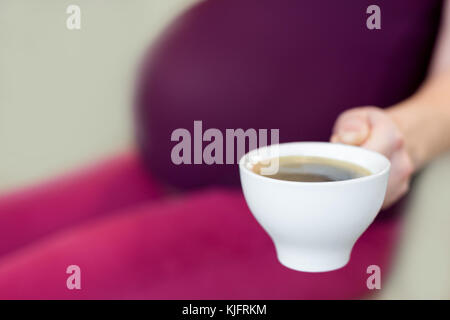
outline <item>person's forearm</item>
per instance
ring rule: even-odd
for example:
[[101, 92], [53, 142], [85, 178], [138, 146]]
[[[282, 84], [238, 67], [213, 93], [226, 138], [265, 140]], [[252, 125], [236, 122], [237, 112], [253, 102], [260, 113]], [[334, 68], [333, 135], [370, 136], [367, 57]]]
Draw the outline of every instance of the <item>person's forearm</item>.
[[404, 141], [412, 159], [416, 170], [420, 168], [441, 153], [450, 150], [450, 72], [445, 73], [429, 78], [416, 94], [410, 98], [388, 109], [388, 112], [397, 124], [404, 135]]

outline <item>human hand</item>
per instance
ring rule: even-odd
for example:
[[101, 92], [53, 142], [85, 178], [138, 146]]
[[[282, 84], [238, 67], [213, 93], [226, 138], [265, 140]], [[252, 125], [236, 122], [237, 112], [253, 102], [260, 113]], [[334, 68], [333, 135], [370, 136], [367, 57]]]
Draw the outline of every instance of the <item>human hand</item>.
[[376, 151], [386, 156], [391, 162], [391, 168], [385, 200], [383, 204], [383, 208], [387, 208], [408, 192], [410, 179], [414, 169], [412, 160], [405, 147], [403, 134], [388, 112], [382, 109], [375, 107], [358, 107], [346, 111], [339, 115], [335, 123], [330, 141], [332, 142], [341, 143], [359, 146]]

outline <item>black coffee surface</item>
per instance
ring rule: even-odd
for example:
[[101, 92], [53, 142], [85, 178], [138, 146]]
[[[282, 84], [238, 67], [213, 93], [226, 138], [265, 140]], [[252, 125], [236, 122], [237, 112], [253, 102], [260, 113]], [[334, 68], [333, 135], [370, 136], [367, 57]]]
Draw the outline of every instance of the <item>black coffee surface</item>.
[[[275, 179], [282, 180], [304, 182], [327, 182], [348, 180], [370, 175], [370, 171], [358, 165], [345, 161], [337, 160], [329, 158], [304, 156], [285, 156], [278, 158], [279, 162], [279, 168], [277, 173], [264, 176]], [[268, 166], [267, 162], [261, 162], [256, 164], [252, 167], [252, 171], [262, 176], [261, 169]]]

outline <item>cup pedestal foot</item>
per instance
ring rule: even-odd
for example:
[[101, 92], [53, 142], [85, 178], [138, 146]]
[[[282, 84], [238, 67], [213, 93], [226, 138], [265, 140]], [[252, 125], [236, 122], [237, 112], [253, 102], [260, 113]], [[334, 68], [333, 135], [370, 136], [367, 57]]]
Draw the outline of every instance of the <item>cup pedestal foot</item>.
[[297, 271], [310, 272], [327, 272], [342, 268], [349, 262], [351, 250], [329, 251], [325, 251], [319, 250], [315, 251], [309, 250], [303, 250], [300, 248], [291, 248], [277, 246], [276, 249], [279, 262], [286, 267]]

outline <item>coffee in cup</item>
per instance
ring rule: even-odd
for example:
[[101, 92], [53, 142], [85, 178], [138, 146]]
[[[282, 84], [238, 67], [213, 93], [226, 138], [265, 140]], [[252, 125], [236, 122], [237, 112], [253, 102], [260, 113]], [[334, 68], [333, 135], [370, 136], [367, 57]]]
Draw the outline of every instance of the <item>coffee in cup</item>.
[[[329, 158], [310, 156], [284, 156], [277, 159], [270, 159], [269, 161], [262, 161], [257, 163], [252, 166], [252, 171], [261, 175], [265, 175], [270, 178], [289, 181], [308, 182], [325, 182], [340, 181], [354, 179], [370, 175], [371, 173], [369, 170], [359, 165], [346, 161]], [[278, 162], [278, 170], [272, 174], [268, 175], [263, 173], [263, 168], [267, 168], [267, 162], [271, 163], [275, 160]]]

